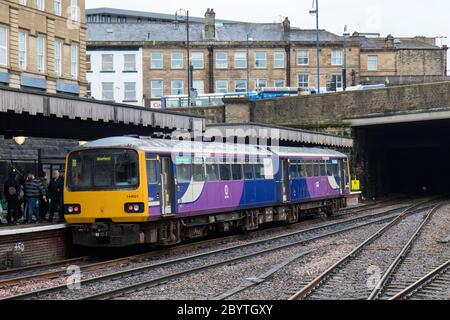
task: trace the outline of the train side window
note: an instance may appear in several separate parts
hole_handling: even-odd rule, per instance
[[[201,182],[205,181],[205,169],[203,164],[202,164],[197,163],[193,164],[193,180],[196,182]]]
[[[328,176],[327,171],[326,161],[320,161],[320,176],[324,177],[327,176]]]
[[[244,167],[244,174],[245,180],[254,180],[254,172],[253,165],[251,164],[245,164]]]
[[[332,172],[333,176],[339,177],[340,175],[340,169],[338,160],[332,160]]]
[[[311,161],[307,161],[305,162],[306,170],[306,174],[308,178],[314,177],[313,163]]]
[[[316,177],[320,177],[320,166],[319,161],[314,161],[313,164],[313,176]]]
[[[147,160],[146,164],[147,174],[147,180],[148,184],[156,184],[158,183],[157,172],[157,164],[158,164],[156,160]]]
[[[220,173],[221,181],[230,181],[231,179],[231,166],[228,164],[221,164],[220,167]]]
[[[297,179],[298,177],[298,168],[297,163],[296,161],[292,161],[289,168],[289,172],[291,179]]]
[[[305,178],[307,176],[306,173],[306,169],[305,162],[300,162],[298,166],[299,176],[301,178]]]
[[[234,181],[238,181],[242,180],[243,177],[242,172],[242,165],[238,164],[233,164],[232,167],[232,176]]]
[[[217,164],[206,164],[205,169],[206,167],[206,177],[208,181],[218,181],[218,168]]]
[[[255,175],[255,179],[260,180],[265,179],[264,169],[264,165],[262,164],[255,164],[254,167]]]
[[[189,164],[178,164],[176,165],[177,177],[177,182],[180,183],[189,183],[191,180],[192,175],[191,170],[191,165]]]

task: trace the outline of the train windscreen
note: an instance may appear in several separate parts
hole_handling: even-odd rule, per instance
[[[137,152],[132,150],[110,149],[100,149],[96,150],[85,150],[72,153],[69,158],[68,163],[67,187],[71,191],[89,191],[112,190],[133,190],[139,188],[139,169],[138,156]]]

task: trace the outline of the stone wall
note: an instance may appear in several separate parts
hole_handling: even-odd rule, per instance
[[[225,99],[226,107],[217,107],[205,108],[199,107],[176,109],[179,111],[207,117],[209,123],[257,123],[288,126],[297,128],[312,129],[328,132],[343,132],[347,134],[350,128],[349,123],[345,119],[373,114],[386,114],[394,112],[401,112],[433,109],[450,107],[450,82],[434,83],[392,87],[367,91],[353,91],[333,93],[318,96],[314,95],[309,96],[291,97],[261,101],[249,101],[245,99]]]

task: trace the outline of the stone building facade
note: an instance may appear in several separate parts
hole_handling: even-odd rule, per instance
[[[355,32],[350,39],[361,43],[360,68],[360,78],[362,83],[379,83],[388,80],[390,84],[406,84],[430,82],[444,80],[448,80],[447,75],[447,46],[437,47],[435,38],[428,38],[420,36],[411,38],[395,38],[389,34],[386,38],[376,37],[366,37]]]
[[[291,27],[288,17],[281,23],[249,23],[217,20],[214,10],[208,9],[204,18],[194,18],[189,30],[190,40],[190,60],[187,56],[187,34],[185,21],[176,21],[175,16],[123,11],[121,15],[117,9],[97,9],[91,12],[88,27],[88,53],[104,48],[114,51],[120,51],[124,48],[134,48],[143,51],[143,100],[148,107],[165,95],[188,94],[188,68],[189,62],[194,66],[193,77],[193,87],[200,93],[217,93],[253,90],[259,87],[317,87],[316,31]],[[435,39],[420,37],[411,38],[373,37],[355,33],[344,41],[344,37],[320,29],[320,81],[322,89],[333,82],[340,88],[343,84],[342,74],[345,52],[347,57],[347,85],[383,83],[402,84],[433,81],[446,79],[446,59],[447,47],[440,47],[435,44]]]
[[[81,96],[86,96],[86,77],[85,73],[86,41],[85,0],[0,0],[0,84],[15,88],[43,91],[49,93],[60,93]]]

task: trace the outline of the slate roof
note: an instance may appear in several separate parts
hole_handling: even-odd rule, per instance
[[[87,37],[87,41],[91,42],[112,41],[124,42],[131,41],[154,41],[171,42],[186,41],[186,27],[184,23],[156,23],[131,24],[88,24]],[[288,36],[284,32],[282,23],[216,23],[216,41],[223,42],[245,42],[248,34],[255,41],[284,41],[282,40],[312,42],[316,41],[316,30],[305,30],[292,28]],[[199,42],[204,41],[204,24],[194,24],[190,26],[190,35],[191,41]],[[320,35],[321,41],[327,42],[334,41],[342,41],[342,37],[336,35],[324,30],[320,30]]]
[[[395,49],[440,49],[440,46],[432,45],[426,42],[424,42],[414,38],[394,38],[394,45]],[[377,49],[381,50],[387,48],[386,43],[386,38],[356,37],[352,37],[352,39],[360,42],[362,49]]]

